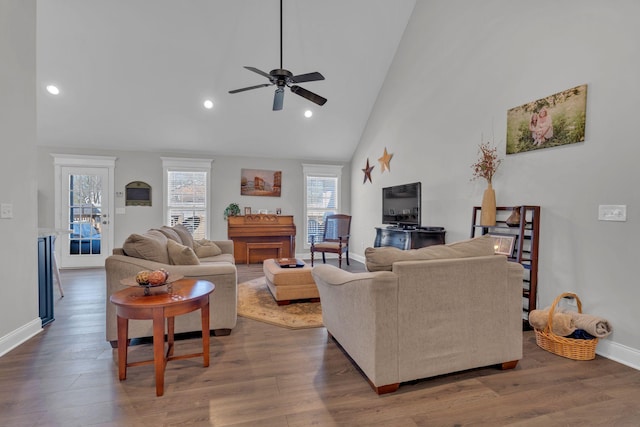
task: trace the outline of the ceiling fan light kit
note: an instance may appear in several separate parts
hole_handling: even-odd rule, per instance
[[[324,76],[318,72],[313,72],[299,75],[295,75],[290,71],[283,68],[282,16],[282,0],[280,0],[280,68],[272,70],[268,73],[254,67],[248,66],[243,66],[248,70],[252,71],[268,79],[270,83],[266,83],[228,91],[233,94],[264,87],[276,85],[273,104],[273,110],[276,111],[282,110],[284,98],[284,88],[289,87],[292,92],[320,106],[324,105],[327,101],[327,99],[297,85],[299,83],[324,80]]]

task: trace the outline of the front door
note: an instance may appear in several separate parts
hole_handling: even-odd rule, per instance
[[[59,256],[59,267],[64,268],[103,267],[106,258],[111,252],[111,211],[110,202],[112,171],[109,167],[97,166],[78,166],[61,164],[57,167],[56,180],[56,191],[57,209],[56,228],[59,232],[56,241],[56,249]]]

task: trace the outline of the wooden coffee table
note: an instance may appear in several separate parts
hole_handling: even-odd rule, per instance
[[[215,287],[211,282],[191,279],[182,279],[172,283],[170,292],[165,286],[151,289],[150,295],[144,295],[143,287],[132,287],[121,290],[111,295],[110,300],[116,306],[118,341],[118,360],[119,380],[125,380],[127,367],[136,366],[155,363],[156,396],[162,396],[164,389],[164,372],[167,361],[203,356],[203,367],[209,366],[210,355],[209,348],[209,295],[214,291]],[[202,352],[191,354],[174,356],[174,325],[175,317],[190,312],[201,309],[202,327]],[[128,343],[128,319],[153,319],[153,360],[127,363]],[[167,338],[168,346],[165,354],[164,350],[165,318],[167,322]]]

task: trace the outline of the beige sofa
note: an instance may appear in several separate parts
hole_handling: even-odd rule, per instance
[[[367,248],[366,254],[368,273],[350,273],[329,265],[314,266],[313,275],[320,294],[324,324],[330,334],[359,367],[378,394],[396,391],[400,383],[484,366],[499,365],[503,368],[514,368],[522,355],[522,290],[523,268],[519,263],[508,262],[505,256],[495,254],[491,237],[481,237],[468,241],[407,251],[390,248]]]
[[[127,286],[121,283],[122,279],[134,277],[140,270],[155,270],[163,268],[173,275],[210,281],[216,286],[210,298],[210,329],[217,335],[228,335],[235,326],[237,319],[237,272],[233,255],[233,242],[229,240],[219,241],[193,241],[187,229],[182,226],[176,226],[150,230],[143,234],[132,234],[125,242],[122,248],[116,248],[105,261],[106,277],[106,339],[115,347],[117,343],[117,322],[115,308],[109,301],[109,295]],[[175,333],[201,331],[201,323],[199,310],[175,318]],[[129,338],[153,337],[152,320],[136,320],[129,322]]]

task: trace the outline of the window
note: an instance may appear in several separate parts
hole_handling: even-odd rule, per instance
[[[315,236],[315,242],[321,241],[323,234],[325,220],[326,216],[339,212],[340,197],[339,192],[342,166],[332,165],[315,165],[303,164],[305,199],[304,213],[306,218],[305,225],[305,246],[307,249],[310,245],[312,235]]]
[[[164,206],[165,214],[165,224],[172,226],[178,224],[184,224],[196,239],[208,238],[210,210],[209,196],[209,179],[212,160],[173,158],[163,158],[165,198]]]

